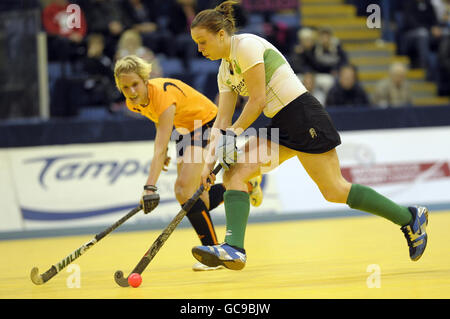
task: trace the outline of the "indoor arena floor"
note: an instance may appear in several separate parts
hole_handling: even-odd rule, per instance
[[[29,274],[33,266],[38,266],[41,273],[92,238],[94,234],[79,236],[0,241],[0,298],[21,299],[41,298],[72,299],[148,298],[171,299],[258,299],[389,298],[401,299],[412,298],[450,298],[450,212],[430,212],[428,229],[429,239],[428,246],[422,258],[416,262],[410,261],[405,238],[397,226],[381,218],[373,216],[258,223],[249,224],[246,235],[247,265],[242,271],[223,270],[204,272],[193,272],[190,267],[196,262],[191,254],[191,247],[199,243],[191,228],[180,228],[175,231],[144,272],[142,285],[138,288],[120,288],[112,277],[117,269],[128,275],[161,231],[135,232],[117,232],[109,235],[73,263],[79,266],[79,288],[70,288],[70,281],[74,273],[66,271],[68,267],[44,285],[36,286],[30,281]],[[224,227],[220,225],[217,229],[218,237],[223,239]]]

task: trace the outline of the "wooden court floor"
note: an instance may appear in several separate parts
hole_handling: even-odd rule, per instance
[[[143,284],[138,288],[121,288],[114,283],[113,274],[119,269],[128,274],[160,233],[160,231],[112,233],[75,261],[79,281],[70,281],[77,272],[66,272],[67,268],[43,286],[35,286],[28,277],[32,266],[38,266],[41,273],[84,243],[91,239],[92,235],[38,239],[0,241],[0,298],[24,299],[39,298],[61,299],[94,298],[98,299],[121,298],[198,299],[228,299],[269,298],[273,299],[372,298],[393,298],[397,299],[416,298],[450,298],[450,212],[431,212],[428,227],[429,240],[427,250],[418,262],[410,261],[407,250],[406,241],[398,227],[381,218],[373,216],[291,221],[249,224],[246,239],[248,263],[242,271],[223,270],[207,272],[192,272],[191,267],[195,261],[190,252],[191,247],[199,243],[191,228],[180,228],[175,231],[143,274]],[[225,228],[221,225],[217,230],[219,238],[223,238]],[[71,287],[76,282],[80,287]]]

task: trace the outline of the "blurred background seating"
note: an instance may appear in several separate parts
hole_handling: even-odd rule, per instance
[[[446,0],[422,0],[402,1],[394,0],[364,1],[342,0],[313,0],[260,2],[240,0],[235,8],[238,33],[251,32],[266,38],[279,48],[290,62],[294,71],[328,108],[337,101],[337,96],[326,98],[340,86],[339,69],[352,64],[358,90],[346,94],[366,95],[367,103],[354,96],[355,107],[399,107],[449,105],[450,1]],[[0,14],[38,10],[41,21],[41,30],[47,34],[48,72],[51,117],[74,117],[88,114],[109,115],[116,114],[124,100],[115,90],[112,71],[115,60],[121,56],[133,53],[147,58],[154,64],[152,77],[172,77],[182,79],[215,101],[217,94],[216,76],[219,62],[206,60],[198,52],[195,44],[190,37],[189,26],[196,13],[207,8],[212,8],[223,1],[217,0],[36,0],[6,1],[0,3]],[[81,26],[75,29],[63,28],[69,15],[66,7],[71,4],[77,4],[81,10]],[[382,28],[368,28],[367,21],[369,16],[368,5],[380,5]],[[385,90],[392,83],[392,67],[404,66],[402,78],[402,93]],[[15,112],[3,110],[3,118],[26,117],[34,112]],[[0,27],[0,39],[7,47],[15,44]],[[8,70],[6,57],[0,65],[0,77],[7,78]],[[15,97],[3,82],[2,94],[11,100]],[[402,104],[398,101],[401,94],[408,95],[408,101]],[[386,101],[388,94],[396,96]]]

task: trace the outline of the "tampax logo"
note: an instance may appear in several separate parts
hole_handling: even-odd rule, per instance
[[[25,160],[24,163],[28,165],[38,165],[38,178],[40,186],[46,190],[49,186],[49,181],[57,181],[61,182],[99,179],[103,179],[110,184],[115,184],[119,179],[140,174],[145,177],[148,173],[150,161],[143,161],[139,159],[127,159],[97,160],[92,153],[76,153],[78,154],[60,155],[54,155],[50,156],[33,158]]]

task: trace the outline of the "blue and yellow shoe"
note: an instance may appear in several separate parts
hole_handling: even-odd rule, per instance
[[[216,267],[221,265],[229,269],[234,270],[240,270],[244,268],[246,263],[246,256],[244,248],[242,250],[229,245],[226,243],[220,245],[208,246],[197,246],[192,248],[192,253],[195,258],[203,264],[212,267]]]
[[[408,208],[412,214],[413,218],[410,224],[401,227],[401,229],[404,234],[408,244],[409,248],[409,252],[411,260],[416,261],[422,256],[426,247],[427,243],[427,238],[426,227],[428,223],[428,210],[426,207],[417,206],[413,207],[408,207]]]
[[[262,176],[260,175],[256,177],[251,179],[247,182],[248,186],[250,201],[251,205],[255,207],[257,207],[261,205],[263,198],[263,193],[261,188]]]

